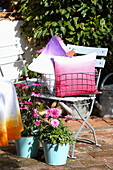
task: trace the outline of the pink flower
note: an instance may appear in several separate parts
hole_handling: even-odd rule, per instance
[[[32,92],[32,95],[36,97],[40,97],[42,95],[40,93]]]
[[[25,86],[25,84],[23,83],[19,85],[21,85],[21,87]]]
[[[51,114],[52,110],[51,109],[47,109],[45,112],[45,117],[49,117]]]
[[[23,105],[19,108],[21,109],[25,109],[26,111],[28,107],[26,105]]]
[[[40,120],[36,120],[35,125],[38,126],[39,126],[40,122]]]
[[[25,101],[21,101],[20,104],[21,104],[24,105],[22,104],[32,105],[32,102]]]
[[[56,108],[52,108],[51,110],[52,112],[51,113],[51,117],[56,118],[58,118],[60,114],[60,110]]]
[[[32,102],[27,102],[28,105],[32,105]]]
[[[39,110],[35,109],[33,111],[33,117],[36,118],[37,118],[38,114],[37,115],[38,111]]]
[[[71,120],[72,120],[72,116],[71,115],[67,115],[66,117],[65,115],[65,121],[68,122]]]
[[[14,84],[19,87],[24,87],[26,85],[24,83],[20,84],[18,83]]]
[[[18,86],[19,84],[20,83],[15,83],[14,86]]]
[[[41,86],[41,85],[37,80],[36,82],[31,85],[37,86]]]
[[[21,101],[20,104],[28,104],[28,102],[26,101]]]
[[[53,119],[51,122],[52,127],[54,128],[58,126],[59,125],[59,121],[57,119]]]
[[[27,89],[28,87],[28,85],[24,85],[26,86],[22,86],[22,89]]]

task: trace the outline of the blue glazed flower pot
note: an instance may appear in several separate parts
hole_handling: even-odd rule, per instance
[[[16,146],[17,154],[19,157],[30,158],[36,157],[38,153],[39,147],[39,137],[35,136],[32,136],[28,137],[21,137],[20,139],[16,140],[15,141]]]
[[[63,144],[63,146],[59,144],[54,144],[42,143],[44,152],[45,160],[47,164],[52,165],[62,165],[66,164],[68,154],[70,145],[69,146],[69,142],[68,144]]]

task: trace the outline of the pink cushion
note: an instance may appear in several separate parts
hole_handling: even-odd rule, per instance
[[[54,57],[55,68],[56,78],[56,91],[57,91],[56,95],[59,96],[63,97],[66,96],[70,96],[83,94],[87,94],[98,93],[98,91],[95,84],[95,69],[96,53],[91,53],[91,54],[80,56],[70,58],[58,56],[56,57]]]

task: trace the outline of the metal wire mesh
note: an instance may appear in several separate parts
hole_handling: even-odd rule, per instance
[[[41,80],[40,78],[40,83],[41,85],[40,90],[41,94],[48,95],[56,96],[61,97],[69,96],[84,95],[97,93],[96,84],[96,80],[98,75],[97,71],[96,73],[89,72],[91,73],[73,73],[57,74],[53,75],[49,74],[43,74]]]

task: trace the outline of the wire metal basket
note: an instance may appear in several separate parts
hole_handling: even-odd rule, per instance
[[[60,97],[73,96],[84,95],[97,93],[96,84],[96,78],[97,73],[90,72],[88,73],[67,73],[51,75],[52,74],[46,74],[40,75],[43,77],[39,79],[38,79],[41,85],[40,89],[40,93],[43,95],[46,95]]]

